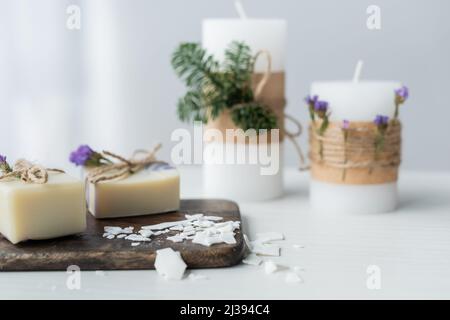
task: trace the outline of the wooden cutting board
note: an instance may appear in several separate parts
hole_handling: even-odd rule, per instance
[[[152,242],[142,242],[139,246],[131,247],[132,241],[121,239],[110,239],[103,238],[104,226],[118,226],[122,227],[134,226],[136,232],[142,226],[171,221],[184,220],[186,214],[201,213],[223,217],[223,221],[241,221],[239,209],[236,203],[225,200],[181,200],[181,209],[177,212],[136,217],[96,220],[88,213],[87,220],[87,230],[83,234],[49,240],[33,241],[28,241],[14,245],[0,235],[0,271],[31,271],[66,270],[69,265],[77,265],[83,270],[126,270],[153,269],[156,254],[156,250],[169,247],[181,252],[183,258],[189,268],[204,268],[233,266],[241,261],[245,253],[246,248],[241,230],[236,230],[236,244],[218,244],[207,247],[186,240],[182,243],[175,243],[166,239],[170,233],[152,237]]]

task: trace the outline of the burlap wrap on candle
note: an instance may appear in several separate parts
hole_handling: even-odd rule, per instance
[[[285,72],[271,72],[268,79],[256,100],[263,103],[272,110],[277,118],[277,124],[279,131],[279,141],[282,142],[284,138],[285,133],[284,129],[285,125],[285,120],[284,109],[286,104],[285,95]],[[229,110],[225,110],[220,116],[215,119],[209,119],[205,129],[217,129],[222,133],[225,138],[226,129],[239,129],[234,123],[231,118]],[[252,79],[253,88],[254,92],[266,73],[254,73]],[[268,131],[267,138],[260,136],[258,140],[259,141],[271,143],[270,131]],[[244,141],[247,143],[251,142],[248,137],[243,137],[241,140],[236,137],[235,142],[240,141]]]
[[[312,123],[309,128],[309,136],[310,150],[309,155],[311,163],[311,175],[316,180],[332,183],[358,185],[380,184],[394,182],[398,180],[398,171],[401,160],[401,122],[391,122],[385,134],[385,140],[382,148],[376,153],[375,140],[378,133],[376,125],[371,122],[352,122],[347,130],[347,139],[340,122],[331,122],[322,136],[318,134],[317,129],[321,125],[318,120],[316,124]]]

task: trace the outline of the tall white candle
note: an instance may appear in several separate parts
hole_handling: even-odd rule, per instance
[[[253,54],[261,50],[269,51],[271,58],[271,72],[284,72],[285,66],[287,24],[285,20],[273,19],[259,19],[247,18],[245,13],[239,10],[242,19],[207,19],[203,21],[202,45],[209,54],[213,54],[217,60],[223,61],[225,51],[233,41],[241,41],[250,46]],[[280,145],[280,170],[274,175],[261,175],[261,164],[224,164],[204,163],[204,182],[206,195],[217,197],[228,197],[236,200],[253,201],[271,199],[281,196],[283,192],[282,147]],[[267,70],[267,61],[259,58],[255,65],[255,72],[262,73]],[[242,145],[239,149],[245,149]]]
[[[395,95],[394,90],[401,87],[401,83],[394,81],[336,81],[334,82],[314,82],[311,87],[311,95],[318,95],[320,100],[324,100],[329,103],[330,121],[373,121],[376,115],[384,115],[394,117],[395,107],[394,99]],[[393,211],[397,205],[397,182],[372,185],[349,185],[328,183],[312,179],[311,184],[310,199],[313,210],[318,212],[345,213],[375,213]]]
[[[285,70],[287,24],[285,20],[275,19],[254,19],[249,18],[245,19],[207,19],[203,21],[203,29],[202,44],[205,49],[222,62],[225,49],[234,41],[242,41],[249,45],[254,54],[261,50],[266,50],[270,52],[272,61],[272,71],[276,72]],[[255,72],[264,72],[267,67],[267,63],[261,58],[255,65]]]
[[[85,97],[85,105],[83,115],[84,134],[79,138],[79,143],[88,143],[94,148],[111,150],[119,154],[129,155],[137,149],[151,146],[158,142],[157,134],[151,122],[152,101],[154,92],[147,80],[145,68],[135,67],[144,63],[140,54],[135,54],[145,49],[138,37],[131,36],[135,30],[134,24],[130,24],[122,12],[125,6],[124,2],[106,1],[90,1],[85,3],[83,28],[89,31],[84,38],[84,57],[86,62]]]

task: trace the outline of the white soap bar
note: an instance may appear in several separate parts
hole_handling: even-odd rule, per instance
[[[96,184],[88,183],[88,207],[90,212],[97,218],[110,218],[132,216],[161,213],[175,211],[179,209],[180,201],[180,183],[179,174],[177,170],[169,165],[156,163],[151,165],[146,169],[133,174],[126,178],[121,180],[102,181]]]
[[[63,173],[49,173],[49,181],[45,184],[26,183],[17,179],[0,180],[0,232],[14,244],[27,240],[37,240],[54,238],[83,232],[86,227],[86,212],[84,183]]]

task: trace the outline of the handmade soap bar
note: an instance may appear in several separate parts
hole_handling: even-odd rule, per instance
[[[37,240],[54,238],[83,232],[86,227],[86,212],[84,184],[80,181],[62,173],[49,173],[48,183],[42,184],[28,183],[13,178],[0,181],[0,233],[14,244],[27,240]]]
[[[90,212],[97,218],[110,218],[151,214],[168,212],[178,210],[180,203],[180,182],[178,170],[164,163],[153,163],[146,168],[131,175],[124,179],[106,181],[102,181],[95,184],[88,182],[88,207]]]

